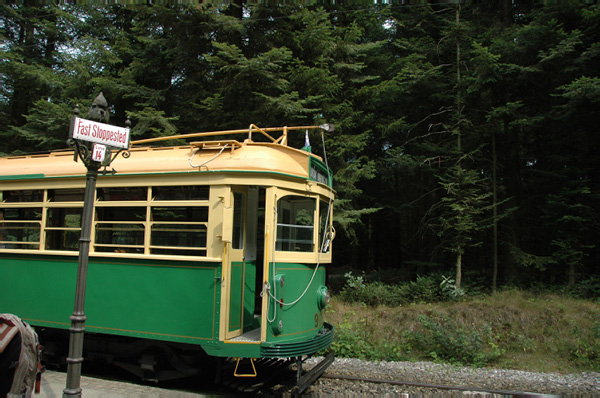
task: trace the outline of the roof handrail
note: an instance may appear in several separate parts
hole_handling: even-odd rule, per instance
[[[260,128],[253,124],[252,123],[248,129],[244,129],[204,132],[183,134],[171,136],[158,137],[133,141],[131,141],[131,145],[136,145],[178,139],[182,139],[220,135],[241,134],[246,133],[251,141],[253,132],[257,132],[262,134],[268,138],[274,143],[277,143],[284,146],[287,146],[287,132],[291,130],[302,130],[321,129],[327,131],[333,131],[334,127],[330,124],[325,124],[318,126],[292,126]],[[282,131],[282,136],[276,139],[267,133],[281,131]]]

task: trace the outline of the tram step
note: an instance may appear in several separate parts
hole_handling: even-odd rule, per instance
[[[256,370],[257,376],[252,378],[246,377],[235,377],[233,371],[225,371],[221,376],[221,380],[220,384],[233,390],[246,393],[256,392],[265,385],[273,380],[285,371],[290,369],[290,365],[294,362],[288,359],[278,359],[265,358],[257,359],[254,363]],[[247,362],[241,362],[238,368],[238,373],[243,371],[240,367],[245,366],[250,370],[251,366],[248,358]],[[235,369],[235,361],[229,362]],[[223,369],[230,369],[230,366],[225,365]]]

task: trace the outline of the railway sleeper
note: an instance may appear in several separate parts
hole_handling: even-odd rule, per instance
[[[303,358],[299,356],[296,360],[297,368],[296,385],[292,391],[295,395],[302,394],[316,379],[320,377],[336,358],[334,353],[331,349],[328,354],[317,364],[311,368],[308,372],[304,373],[303,370],[303,364],[310,356]]]

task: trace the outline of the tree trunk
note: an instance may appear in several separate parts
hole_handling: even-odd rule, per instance
[[[374,243],[372,240],[373,231],[372,224],[372,217],[371,213],[368,217],[367,232],[367,268],[368,270],[372,270],[376,267],[374,265],[373,252],[372,248],[374,247]]]
[[[512,9],[513,5],[513,1],[511,0],[501,0],[500,5],[500,10],[502,17],[502,22],[504,27],[510,27],[513,23],[514,22]]]
[[[229,15],[230,15],[238,19],[242,19],[243,17],[243,1],[241,0],[234,0],[230,2],[229,11]]]
[[[462,251],[459,250],[457,254],[456,261],[456,274],[455,283],[456,289],[460,289],[461,288],[462,276]]]
[[[520,238],[521,232],[521,218],[523,214],[521,195],[520,161],[519,150],[519,135],[517,129],[509,128],[504,124],[503,128],[505,132],[504,137],[504,152],[505,156],[504,167],[504,171],[506,191],[506,196],[509,197],[507,205],[510,208],[517,208],[517,210],[508,215],[503,223],[504,228],[502,236],[509,248],[506,252],[503,262],[503,270],[504,278],[507,283],[514,283],[518,278],[518,267],[517,262],[510,249],[512,247],[517,248],[521,248]]]
[[[457,125],[457,149],[460,154],[461,148],[462,146],[461,141],[460,122],[462,115],[461,76],[461,71],[460,67],[461,59],[461,46],[460,37],[458,37],[456,41],[456,64],[457,72],[456,77],[457,81],[456,88],[457,86],[456,97]],[[456,23],[457,29],[460,24],[460,14],[461,8],[460,3],[456,11]]]
[[[456,98],[457,116],[457,150],[460,156],[462,149],[460,125],[460,121],[462,117],[461,76],[460,64],[461,62],[461,45],[460,38],[458,36],[456,44],[457,48],[456,60],[457,76],[456,74],[457,82],[457,94]],[[455,285],[457,289],[460,289],[462,278],[462,248],[459,248],[456,259],[456,272]],[[456,21],[457,29],[460,24],[460,17],[461,7],[459,3],[456,13]],[[460,165],[460,159],[459,161],[459,167]]]
[[[492,291],[496,293],[497,289],[498,263],[498,220],[497,197],[497,163],[496,144],[495,131],[492,131],[492,177],[493,199],[493,266],[493,270]]]
[[[569,287],[573,287],[575,284],[575,264],[571,263],[569,264],[568,273],[568,285]]]

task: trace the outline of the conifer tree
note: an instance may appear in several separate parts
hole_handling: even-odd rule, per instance
[[[536,6],[527,1],[507,1],[425,5],[266,5],[218,6],[109,6],[0,4],[4,19],[5,43],[2,49],[0,100],[0,151],[4,155],[64,148],[70,116],[76,103],[84,106],[102,90],[112,107],[111,123],[122,124],[128,115],[134,124],[133,139],[246,126],[251,122],[261,126],[334,123],[337,131],[322,136],[311,132],[313,152],[327,155],[337,192],[336,217],[338,231],[336,263],[366,268],[395,267],[405,279],[430,272],[455,272],[458,285],[474,274],[490,280],[490,286],[534,280],[571,283],[597,272],[600,168],[597,163],[598,135],[600,12],[598,7],[583,5]],[[301,148],[304,136],[290,136],[290,145]]]

